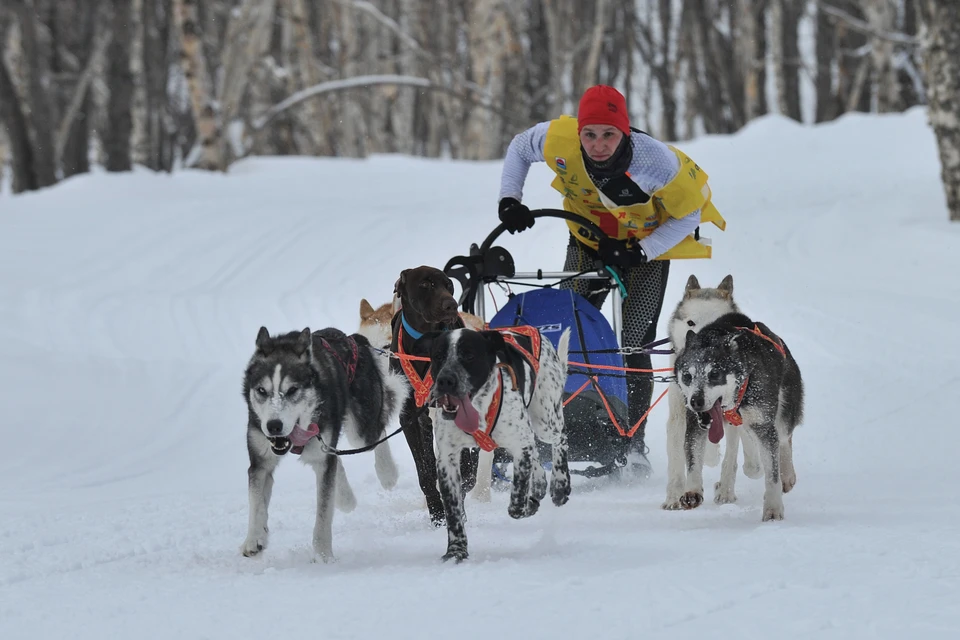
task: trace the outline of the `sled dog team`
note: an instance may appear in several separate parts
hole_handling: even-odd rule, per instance
[[[384,488],[393,488],[399,478],[387,437],[389,425],[399,417],[432,522],[447,529],[448,543],[443,559],[459,562],[468,558],[464,497],[468,491],[476,500],[488,501],[493,450],[502,446],[514,459],[508,513],[513,519],[534,516],[548,493],[553,505],[564,506],[572,493],[563,414],[563,393],[567,372],[569,329],[565,330],[556,347],[534,327],[485,330],[482,318],[458,312],[452,281],[439,269],[425,266],[404,270],[396,281],[393,300],[375,309],[363,299],[359,332],[349,335],[335,328],[273,335],[261,326],[242,383],[248,410],[247,445],[248,450],[249,524],[241,554],[254,557],[268,545],[268,514],[274,471],[282,458],[292,456],[313,467],[317,478],[317,502],[313,551],[324,561],[333,559],[332,523],[334,507],[350,512],[357,504],[339,457],[328,451],[345,449],[341,434],[352,447],[372,449],[377,477]],[[717,504],[734,503],[738,452],[743,449],[743,473],[751,478],[764,477],[762,521],[784,518],[783,497],[796,483],[792,444],[793,431],[803,418],[803,387],[800,371],[786,343],[766,325],[742,313],[733,298],[733,279],[728,274],[716,288],[702,287],[692,275],[668,324],[675,378],[670,384],[667,429],[667,486],[664,510],[694,509],[704,502],[703,464],[716,464],[720,439],[727,438],[720,476],[712,494]],[[535,444],[538,439],[553,446],[548,478]]]

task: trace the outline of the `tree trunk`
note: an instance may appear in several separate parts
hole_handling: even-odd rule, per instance
[[[32,134],[31,156],[33,179],[31,183],[33,189],[51,186],[57,182],[54,133],[56,129],[56,122],[51,93],[48,89],[51,85],[47,62],[50,58],[47,47],[42,44],[38,35],[37,11],[33,0],[22,0],[16,6],[19,10],[19,15],[24,58],[27,66],[26,101],[24,116],[29,111],[28,127]]]
[[[928,31],[924,42],[926,87],[929,105],[928,116],[937,138],[947,204],[951,221],[960,221],[960,102],[957,98],[960,94],[960,3],[955,0],[920,0],[919,9]]]
[[[766,89],[760,79],[760,73],[765,64],[758,47],[763,27],[762,19],[758,20],[757,15],[763,16],[762,6],[758,11],[757,3],[753,0],[738,0],[739,18],[738,22],[740,29],[736,47],[739,51],[740,65],[743,71],[744,95],[744,114],[747,121],[751,120],[762,114],[760,103]],[[773,38],[774,64],[776,70],[779,50],[777,38]],[[774,32],[777,33],[777,22],[774,17]],[[773,0],[774,6],[778,6],[780,0]],[[781,75],[777,73],[778,80]]]
[[[145,49],[144,12],[144,0],[131,0],[130,45],[130,72],[132,77],[133,87],[131,110],[132,125],[131,144],[131,159],[133,164],[146,165],[149,151],[148,126],[148,112],[144,53]],[[158,62],[150,60],[152,64],[164,64],[165,60]]]
[[[112,30],[113,36],[107,51],[107,82],[109,90],[108,115],[108,124],[101,133],[105,156],[104,165],[107,171],[118,172],[131,170],[131,150],[133,75],[131,71],[131,4],[129,0],[111,0]]]
[[[241,119],[241,106],[254,65],[269,51],[273,30],[276,0],[243,0],[242,4],[233,11],[227,27],[221,58],[222,62],[221,84],[218,96],[220,127],[229,127]],[[229,165],[233,158],[243,154],[244,150],[238,146],[228,146],[228,143],[240,141],[228,140],[227,136],[221,136],[221,147],[218,152],[223,168]]]
[[[771,0],[770,6],[771,12],[770,18],[772,35],[771,43],[777,98],[780,113],[797,121],[802,121],[799,90],[799,70],[800,56],[798,42],[799,17],[803,14],[799,0]]]
[[[173,0],[173,18],[181,38],[182,54],[180,58],[186,80],[200,151],[199,158],[195,164],[198,168],[210,170],[220,170],[225,168],[221,154],[221,143],[222,133],[217,107],[213,99],[213,91],[211,77],[208,72],[202,44],[202,35],[198,13],[198,0]]]
[[[0,55],[0,122],[3,126],[10,144],[11,151],[12,189],[14,193],[37,189],[41,186],[34,172],[33,148],[28,135],[28,129],[25,116],[11,76],[8,71],[3,55]]]
[[[309,16],[305,0],[286,0],[289,15],[293,25],[293,35],[300,80],[302,87],[314,86],[320,82],[314,50],[313,36],[309,23]],[[334,151],[328,140],[328,131],[333,125],[329,112],[324,106],[326,101],[312,100],[302,106],[302,121],[309,134],[313,153],[326,156],[332,155]]]
[[[818,9],[816,19],[815,52],[817,63],[817,73],[815,82],[816,98],[815,122],[823,122],[832,120],[840,114],[833,79],[837,53],[836,40],[836,31],[833,20],[823,11]]]
[[[900,111],[899,85],[893,59],[895,51],[894,44],[890,39],[873,35],[870,39],[871,49],[871,59],[875,89],[876,111],[882,113]],[[895,31],[897,9],[892,0],[860,0],[867,21],[876,32],[884,34]]]
[[[171,0],[145,0],[144,25],[144,59],[152,63],[145,65],[145,85],[147,105],[146,135],[148,140],[145,163],[149,168],[159,171],[172,171],[173,165],[176,130],[170,104],[167,95],[168,90],[171,48],[179,54],[180,46],[171,47],[171,31],[172,9]]]

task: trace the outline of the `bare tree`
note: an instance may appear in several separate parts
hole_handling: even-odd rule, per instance
[[[937,137],[943,181],[951,221],[960,221],[960,99],[960,4],[954,0],[920,0],[919,7],[926,29],[923,47],[925,51],[925,74],[929,106],[928,117]]]
[[[208,69],[202,41],[202,32],[198,9],[199,0],[172,0],[174,21],[181,38],[183,72],[186,78],[191,106],[195,122],[200,152],[196,165],[200,168],[214,170],[225,168],[223,161],[221,143],[222,130],[218,110],[213,98],[214,94],[212,79]]]
[[[780,113],[798,121],[802,121],[799,86],[800,56],[798,37],[799,22],[803,12],[803,0],[770,0],[771,45],[778,105]]]
[[[104,164],[108,171],[129,171],[132,167],[131,153],[132,113],[132,103],[134,84],[131,69],[131,4],[129,0],[110,0],[110,14],[112,18],[112,38],[108,47],[107,66],[107,84],[109,88],[108,119],[109,124],[101,133],[105,155]]]

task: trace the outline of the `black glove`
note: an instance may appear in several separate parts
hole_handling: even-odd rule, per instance
[[[645,253],[634,237],[627,240],[620,240],[608,237],[599,239],[598,246],[598,253],[601,259],[605,264],[613,266],[628,267],[636,266],[644,263],[648,260]]]
[[[516,199],[511,197],[505,197],[499,201],[499,217],[501,221],[505,226],[506,230],[512,234],[530,228],[534,225],[535,220],[528,207],[524,205]]]

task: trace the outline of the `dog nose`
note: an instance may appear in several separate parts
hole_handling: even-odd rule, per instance
[[[455,390],[456,385],[456,381],[455,377],[449,374],[440,374],[436,380],[437,391],[442,394],[449,394]]]
[[[444,298],[441,304],[441,308],[443,312],[450,313],[457,311],[457,301],[452,297]]]
[[[271,420],[268,420],[266,424],[267,432],[271,435],[277,436],[281,434],[283,430],[283,422],[280,420],[275,419]]]
[[[690,398],[690,403],[691,409],[697,412],[703,412],[705,405],[704,398],[702,394],[695,394]]]

